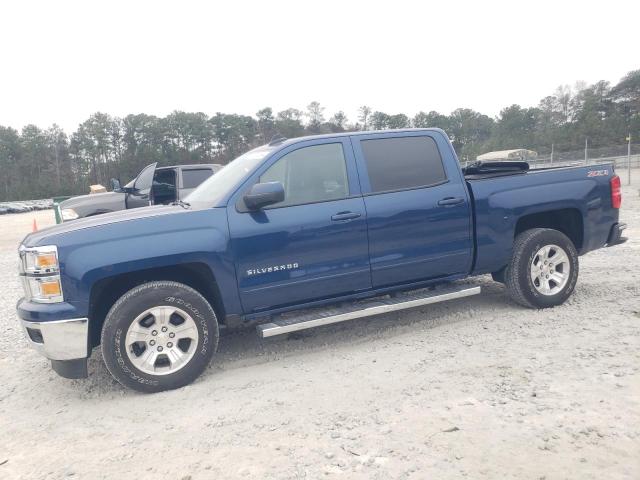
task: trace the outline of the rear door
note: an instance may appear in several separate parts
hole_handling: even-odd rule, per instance
[[[469,273],[472,261],[472,243],[471,212],[468,195],[455,157],[446,138],[439,132],[419,131],[352,136],[367,214],[372,283],[374,288]]]
[[[367,238],[366,213],[359,186],[351,142],[347,136],[295,144],[275,154],[232,199],[227,208],[234,261],[241,300],[246,313],[346,294],[371,288]],[[248,211],[243,205],[242,196],[255,182],[282,182],[285,188],[285,200],[258,211]]]

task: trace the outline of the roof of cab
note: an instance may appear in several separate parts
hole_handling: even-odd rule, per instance
[[[220,169],[224,165],[218,164],[188,164],[184,165],[176,165],[157,167],[156,170],[173,169],[180,168],[185,169],[185,168],[189,169],[194,168],[194,169],[201,168],[205,168]]]
[[[446,137],[446,133],[440,128],[407,128],[403,129],[393,129],[383,130],[363,131],[345,132],[325,134],[311,135],[286,139],[283,139],[281,143],[276,140],[273,146],[280,145],[289,145],[300,142],[316,139],[323,139],[356,136],[381,134],[385,134],[409,132],[438,132],[444,134]]]

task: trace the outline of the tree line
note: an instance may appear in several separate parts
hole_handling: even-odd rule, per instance
[[[360,107],[357,118],[351,122],[342,110],[329,116],[318,102],[311,102],[304,111],[294,108],[275,112],[269,107],[261,109],[253,116],[225,113],[207,114],[176,111],[164,117],[134,113],[121,119],[104,113],[94,113],[69,136],[57,124],[45,129],[28,124],[21,131],[0,125],[0,200],[19,200],[86,193],[90,184],[107,184],[112,176],[125,182],[132,178],[146,165],[153,162],[163,165],[198,163],[226,163],[253,147],[266,143],[276,136],[291,138],[303,135],[362,130],[379,130],[412,127],[439,127],[447,132],[457,153],[462,159],[470,160],[487,151],[511,148],[526,148],[547,154],[554,143],[556,151],[580,149],[588,137],[591,147],[605,146],[624,143],[628,133],[637,141],[640,137],[640,69],[628,73],[616,86],[602,80],[591,85],[577,83],[575,87],[561,86],[552,94],[542,99],[536,107],[522,107],[515,104],[502,109],[497,117],[493,118],[468,108],[458,108],[448,115],[432,111],[421,111],[412,117],[402,113],[385,113],[366,106]]]

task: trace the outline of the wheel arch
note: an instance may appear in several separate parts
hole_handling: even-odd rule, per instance
[[[214,273],[206,263],[192,262],[182,264],[152,268],[118,274],[100,279],[91,287],[89,303],[89,336],[92,347],[100,344],[100,336],[106,315],[113,304],[125,293],[136,286],[152,281],[173,281],[185,284],[199,292],[212,306],[220,324],[225,325],[225,310],[220,291]]]
[[[525,215],[519,218],[514,229],[514,239],[523,232],[535,228],[548,228],[560,231],[570,239],[578,251],[582,250],[584,239],[584,221],[582,213],[576,208],[566,208],[543,211]]]

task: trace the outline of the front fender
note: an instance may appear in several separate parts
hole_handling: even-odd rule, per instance
[[[174,214],[144,217],[133,220],[113,223],[67,233],[50,239],[51,243],[57,245],[60,261],[64,299],[73,306],[78,315],[88,315],[91,290],[96,283],[105,278],[152,268],[164,267],[187,263],[204,263],[214,272],[226,311],[232,313],[239,312],[240,307],[234,270],[229,249],[229,235],[225,209],[204,209],[200,210],[181,210]]]

